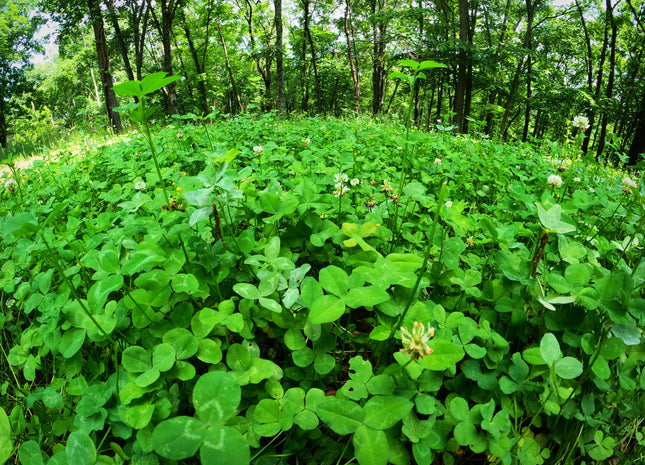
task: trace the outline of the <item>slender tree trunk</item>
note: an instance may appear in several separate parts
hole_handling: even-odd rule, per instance
[[[277,109],[278,113],[284,113],[286,109],[285,98],[285,79],[284,72],[283,49],[283,31],[282,8],[282,0],[274,0],[276,37],[276,57],[277,101]]]
[[[530,122],[531,103],[532,91],[531,81],[532,69],[532,59],[530,53],[527,58],[527,80],[526,85],[527,97],[525,109],[525,114],[523,131],[522,136],[522,142],[526,142],[528,138],[528,133]]]
[[[468,0],[459,0],[459,42],[460,40],[458,72],[457,81],[455,90],[454,107],[455,114],[453,123],[457,132],[464,132],[464,123],[465,119],[464,110],[464,102],[467,83],[467,55],[465,47],[468,41],[469,21]]]
[[[6,149],[8,146],[8,139],[6,118],[5,111],[6,113],[5,102],[2,88],[0,90],[0,146]]]
[[[125,70],[129,80],[134,80],[134,75],[129,58],[128,49],[119,24],[115,6],[113,0],[104,0],[108,7],[110,21],[114,29],[116,38],[123,61]]]
[[[122,127],[119,113],[114,110],[117,106],[116,96],[113,90],[112,76],[110,71],[109,58],[103,20],[98,0],[88,0],[88,7],[94,33],[97,57],[107,114],[109,123],[116,132],[121,131]]]
[[[345,0],[345,5],[346,5],[344,17],[344,30],[346,38],[348,58],[352,78],[354,87],[353,99],[355,115],[358,117],[359,113],[360,93],[358,72],[354,55],[354,43],[350,29],[349,24],[352,5],[350,5],[350,0]]]
[[[190,30],[183,12],[180,13],[180,18],[186,38],[197,76],[197,86],[200,96],[200,102],[199,106],[202,113],[207,114],[208,112],[208,99],[204,75],[204,69],[198,55]],[[219,24],[216,23],[218,28],[219,31]]]
[[[225,62],[235,99],[240,112],[244,113],[244,108],[241,99],[233,74],[225,41],[222,33],[218,23],[216,23],[216,28],[221,41],[225,57]]]
[[[172,28],[177,8],[181,7],[181,0],[160,0],[159,4],[161,12],[161,23],[158,19],[151,4],[151,0],[148,0],[150,11],[151,11],[161,38],[163,50],[163,69],[169,77],[174,75],[172,56],[172,50],[171,41],[173,32]],[[176,90],[176,82],[173,82],[164,87],[167,96],[168,104],[168,110],[171,115],[179,113],[178,106],[178,100]]]
[[[381,112],[383,108],[385,89],[385,66],[384,59],[386,48],[386,42],[387,22],[385,19],[375,20],[372,27],[373,43],[373,61],[372,84],[372,111],[375,116]],[[375,16],[383,12],[387,7],[387,0],[372,0],[372,15]]]
[[[628,164],[634,166],[642,160],[642,155],[645,154],[645,92],[644,92],[641,99],[637,116],[637,124],[634,132],[634,136],[632,140],[628,154],[629,159]]]
[[[606,0],[606,9],[607,21],[609,21],[611,28],[610,59],[609,57],[609,73],[605,96],[607,102],[611,101],[613,94],[613,89],[615,73],[616,40],[617,32],[617,27],[613,12],[613,7],[611,4],[611,0]],[[604,149],[607,131],[608,115],[607,108],[603,111],[596,155],[596,159],[599,159]]]
[[[323,105],[321,87],[320,79],[318,73],[316,51],[309,24],[309,12],[310,0],[303,0],[304,12],[304,30],[307,41],[308,40],[311,56],[313,72],[314,72],[314,81],[316,96],[317,110],[319,114],[323,113]]]

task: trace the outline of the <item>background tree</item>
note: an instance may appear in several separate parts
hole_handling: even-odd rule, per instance
[[[24,0],[0,0],[0,146],[7,148],[8,144],[9,122],[12,116],[11,98],[20,92],[26,76],[26,72],[30,66],[30,59],[32,52],[38,50],[39,46],[34,40],[34,35],[38,27],[42,22],[41,18],[32,14],[34,6],[32,2]]]

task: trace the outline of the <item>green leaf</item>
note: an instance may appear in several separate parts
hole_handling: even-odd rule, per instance
[[[11,432],[11,427],[8,416],[6,414],[5,410],[0,406],[0,464],[4,463],[12,456],[13,452],[13,444]]]
[[[370,427],[379,430],[384,430],[393,426],[410,412],[414,404],[409,400],[405,398],[391,395],[385,396],[381,396],[377,395],[370,398],[366,403],[363,408],[365,415],[365,424]]]
[[[558,376],[564,379],[572,379],[577,377],[581,375],[583,371],[583,367],[582,363],[578,360],[572,357],[565,357],[558,360],[555,364],[555,371]]]
[[[387,465],[388,461],[389,451],[388,441],[385,432],[373,429],[367,426],[362,425],[357,428],[352,439],[354,449],[354,453],[359,465]]]
[[[538,216],[543,227],[549,232],[553,232],[562,234],[574,231],[577,229],[572,225],[561,220],[562,210],[562,206],[558,204],[553,205],[549,210],[545,210],[543,206],[539,202],[535,202],[538,212]]]
[[[347,292],[349,288],[348,280],[348,276],[346,272],[340,268],[332,265],[320,270],[319,277],[319,282],[325,291],[338,297],[344,296]]]
[[[39,231],[36,217],[31,213],[27,212],[23,212],[7,218],[4,223],[3,232],[7,234],[13,234],[15,238],[31,235]]]
[[[224,464],[231,465],[248,465],[251,461],[249,445],[240,432],[233,428],[229,427],[212,427],[207,430],[200,452],[200,459],[201,465],[220,465]]]
[[[96,282],[90,289],[87,296],[88,305],[92,313],[95,313],[102,309],[110,293],[118,291],[122,286],[124,282],[123,275],[116,274],[107,277]]]
[[[351,289],[344,298],[346,305],[352,308],[356,308],[377,305],[387,301],[390,299],[390,295],[382,288],[377,286],[367,286],[359,288]]]
[[[342,435],[353,434],[363,423],[365,416],[363,409],[356,403],[349,400],[334,398],[321,401],[316,404],[316,412],[321,420],[327,424],[335,433]]]
[[[468,402],[464,398],[460,397],[454,397],[450,402],[449,406],[449,410],[452,415],[456,420],[461,421],[465,421],[468,417],[469,413],[469,409]]]
[[[151,368],[150,354],[144,348],[137,346],[129,346],[122,352],[122,365],[128,372],[137,373],[143,372]]]
[[[175,328],[165,333],[163,337],[163,342],[171,344],[176,354],[176,358],[179,360],[184,360],[189,358],[196,354],[199,347],[197,340],[191,332],[183,328]]]
[[[546,333],[542,338],[540,344],[540,354],[542,358],[549,366],[553,366],[558,359],[560,359],[561,355],[559,343],[556,337],[551,333]]]
[[[331,295],[324,295],[313,303],[310,310],[309,319],[312,323],[316,324],[329,323],[337,320],[345,313],[345,304],[343,300]]]
[[[181,416],[165,420],[158,424],[153,431],[151,440],[152,446],[157,454],[168,459],[175,460],[183,460],[193,456],[201,445],[206,435],[207,430],[201,422],[191,417],[184,416]]]
[[[449,341],[438,339],[434,339],[427,344],[433,349],[433,353],[428,356],[423,357],[420,361],[421,365],[427,369],[435,371],[444,371],[460,361],[465,355],[463,348]]]
[[[217,425],[226,420],[234,414],[241,400],[241,388],[235,380],[232,375],[226,372],[220,372],[216,371],[207,373],[201,376],[195,385],[193,392],[193,404],[199,417],[208,425],[213,426]]]
[[[74,356],[82,347],[86,337],[86,330],[78,328],[71,328],[64,333],[60,339],[58,346],[58,349],[63,357],[68,359]]]
[[[199,287],[199,282],[197,278],[192,274],[176,274],[172,279],[172,286],[173,290],[177,293],[185,292],[189,294],[195,293]]]
[[[68,438],[65,451],[68,463],[76,465],[94,465],[96,461],[96,449],[93,441],[86,433],[79,431],[75,431],[70,434]]]
[[[35,440],[30,440],[23,443],[20,447],[18,453],[19,458],[22,465],[43,465],[43,458],[42,453],[38,444]],[[4,463],[2,461],[0,456],[0,463]]]
[[[238,294],[244,298],[254,300],[258,300],[261,296],[261,295],[257,287],[252,284],[248,283],[238,283],[233,286],[233,290]]]
[[[174,364],[176,359],[175,355],[175,351],[172,345],[167,343],[162,343],[155,346],[152,357],[152,366],[157,369],[161,372],[165,372],[170,370]]]
[[[171,83],[181,79],[181,76],[170,76],[166,77],[167,73],[165,72],[157,72],[149,75],[142,79],[141,84],[141,88],[142,96],[153,92]]]
[[[136,96],[138,97],[143,95],[141,88],[141,82],[133,80],[131,81],[127,81],[114,85],[113,89],[116,95],[127,96]]]
[[[420,62],[418,70],[420,71],[428,69],[443,68],[447,67],[446,66],[446,65],[430,60],[426,60],[424,61]]]

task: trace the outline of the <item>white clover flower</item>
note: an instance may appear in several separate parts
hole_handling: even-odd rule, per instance
[[[142,191],[140,190],[145,190],[147,187],[146,183],[144,181],[140,181],[134,184],[136,185],[134,186],[135,190]]]
[[[339,173],[334,175],[334,181],[337,183],[346,183],[350,180],[349,179],[346,173]]]
[[[435,330],[428,325],[427,330],[423,323],[416,322],[415,320],[411,334],[407,328],[403,327],[400,328],[402,345],[405,346],[400,350],[405,354],[411,354],[413,358],[424,357],[432,354],[433,349],[428,346],[429,340],[434,336]]]
[[[310,138],[306,138],[302,140],[303,145],[306,147],[310,144],[311,141]]]
[[[562,178],[558,175],[553,174],[548,177],[547,182],[548,185],[554,187],[558,188],[561,187],[562,183],[563,183]]]
[[[572,180],[577,183],[581,182],[581,178],[580,177],[576,177]]]
[[[582,115],[577,115],[579,116],[574,117],[572,123],[573,127],[579,130],[587,130],[589,127],[589,121],[587,117]]]
[[[446,200],[445,205],[447,208],[451,208],[453,205],[453,201],[447,201]]]
[[[592,187],[589,187],[589,191],[590,193],[594,193],[595,191],[596,190]]]
[[[622,183],[625,188],[632,189],[637,189],[638,187],[638,183],[629,177],[625,177],[622,179]]]
[[[354,187],[360,184],[361,180],[357,178],[354,178],[350,180],[350,185]]]
[[[434,164],[438,166],[442,164],[442,160],[439,158],[435,158],[434,163]]]
[[[402,151],[403,149],[403,147],[402,146],[398,146],[397,149],[398,151]]]
[[[335,186],[335,191],[334,189],[333,195],[338,198],[339,197],[344,196],[350,190],[349,187],[345,186],[340,182],[337,182]]]
[[[254,155],[259,155],[263,153],[263,147],[260,145],[256,146],[254,146],[253,149]]]
[[[381,191],[387,193],[389,193],[393,191],[393,188],[391,184],[388,180],[384,180],[383,183],[383,187]]]
[[[15,191],[17,187],[17,183],[15,179],[8,179],[4,184],[4,188],[9,192],[13,192]]]
[[[474,244],[474,240],[473,236],[469,236],[465,241],[467,246],[473,246]]]
[[[8,299],[5,303],[6,308],[11,309],[16,303],[15,299],[11,298],[13,299]]]

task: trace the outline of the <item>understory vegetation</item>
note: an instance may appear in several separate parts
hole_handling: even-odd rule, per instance
[[[164,126],[149,126],[144,96],[167,82],[156,78],[114,90],[140,99],[128,108],[140,129],[104,140],[65,147],[21,170],[12,165],[2,176],[0,212],[0,462],[49,465],[195,463],[208,464],[522,464],[643,463],[645,398],[644,290],[645,180],[580,156],[581,131],[564,144],[508,145],[441,132],[424,132],[368,119],[280,118],[271,113],[223,120],[187,114]]]

